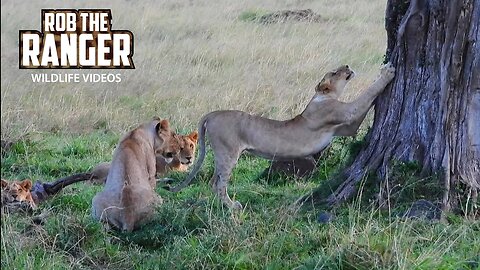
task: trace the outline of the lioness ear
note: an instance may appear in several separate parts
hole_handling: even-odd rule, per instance
[[[333,89],[331,85],[329,80],[325,81],[323,80],[315,87],[316,92],[320,92],[325,94],[331,92]]]
[[[160,129],[167,131],[171,130],[170,129],[168,120],[165,119],[161,121],[160,124]]]
[[[21,187],[27,190],[31,190],[32,186],[32,184],[31,180],[27,179],[23,180],[20,184]]]
[[[8,186],[8,181],[7,181],[3,179],[1,179],[1,188],[4,188]]]
[[[159,133],[157,134],[167,131],[165,132],[169,132],[170,131],[169,124],[168,120],[164,119],[165,120],[162,120],[158,123],[157,124],[155,128],[157,133]]]
[[[198,137],[198,132],[196,131],[193,132],[188,135],[188,136],[190,139],[196,143],[197,143]]]

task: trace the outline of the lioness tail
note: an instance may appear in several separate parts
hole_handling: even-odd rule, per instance
[[[183,182],[176,186],[172,188],[168,188],[169,191],[173,192],[177,192],[188,186],[195,177],[202,165],[206,154],[206,149],[205,136],[207,117],[205,117],[199,122],[198,129],[199,135],[199,139],[198,143],[200,148],[199,149],[199,155],[193,167],[186,180],[183,181]]]

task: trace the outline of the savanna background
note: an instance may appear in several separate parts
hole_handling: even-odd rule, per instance
[[[203,114],[220,109],[237,109],[276,119],[287,119],[299,114],[314,93],[314,88],[325,72],[347,63],[358,73],[342,99],[351,100],[374,80],[383,61],[386,44],[384,25],[385,1],[310,0],[260,1],[94,1],[10,1],[1,3],[1,139],[16,142],[2,157],[1,178],[50,181],[70,174],[87,171],[99,162],[111,160],[112,151],[122,134],[155,115],[169,119],[179,133],[192,131]],[[376,207],[372,193],[376,185],[363,181],[358,197],[334,211],[335,219],[327,224],[318,224],[317,219],[320,209],[297,210],[289,207],[296,199],[323,183],[344,166],[362,143],[362,138],[372,120],[368,116],[357,138],[336,139],[320,162],[320,170],[309,179],[298,180],[282,176],[258,177],[269,162],[250,156],[244,156],[234,171],[229,192],[247,206],[240,214],[233,215],[216,200],[207,184],[213,169],[211,152],[195,184],[179,194],[171,194],[158,187],[157,191],[165,200],[153,222],[138,231],[127,234],[106,231],[90,217],[91,198],[102,188],[81,183],[70,186],[42,205],[33,214],[47,214],[44,224],[37,225],[32,222],[32,215],[1,213],[1,264],[6,269],[378,269],[478,269],[480,258],[480,224],[463,216],[450,216],[446,222],[397,218],[398,212],[412,201],[436,192],[427,180],[417,176],[418,168],[413,164],[400,164],[394,175],[403,182],[395,201],[399,207],[384,209]],[[135,38],[134,70],[42,70],[18,70],[18,29],[40,29],[41,8],[111,8],[113,17],[112,28],[132,30]],[[121,73],[122,83],[32,83],[30,74],[35,73]],[[321,22],[288,22],[268,25],[257,23],[256,18],[270,12],[308,8],[322,16]],[[172,177],[183,180],[184,174],[176,173]]]

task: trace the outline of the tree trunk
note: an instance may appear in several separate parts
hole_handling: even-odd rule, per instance
[[[357,183],[368,173],[375,173],[380,180],[387,178],[392,160],[418,163],[422,169],[422,175],[439,174],[441,179],[439,184],[445,187],[443,203],[447,210],[458,186],[466,187],[464,196],[472,196],[477,203],[476,193],[480,190],[480,29],[480,0],[388,0],[386,15],[386,27],[388,39],[386,58],[396,66],[396,77],[375,102],[375,113],[373,126],[366,138],[367,143],[349,167],[344,170],[341,176],[344,181],[326,201],[332,205],[340,203],[355,193]],[[317,201],[324,201],[315,191],[308,198]]]

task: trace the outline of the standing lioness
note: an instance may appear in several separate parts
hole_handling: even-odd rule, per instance
[[[118,147],[114,150],[113,159],[108,174],[104,189],[93,198],[92,205],[92,214],[94,218],[124,231],[131,231],[150,217],[156,205],[163,201],[155,192],[156,155],[160,155],[169,160],[177,156],[180,150],[177,136],[170,130],[168,121],[158,119],[142,125],[125,135],[120,141]]]
[[[199,135],[200,154],[196,164],[186,180],[171,190],[175,192],[188,185],[195,176],[201,166],[205,156],[205,134],[208,133],[210,145],[214,153],[215,163],[215,171],[211,181],[214,192],[218,195],[224,204],[231,208],[241,209],[242,205],[237,201],[232,201],[227,192],[227,184],[232,170],[242,152],[247,151],[265,158],[274,159],[304,157],[320,152],[331,142],[333,136],[351,136],[356,134],[358,128],[365,117],[374,100],[384,89],[387,84],[393,79],[395,70],[390,63],[381,68],[380,76],[361,96],[351,103],[345,103],[338,100],[346,85],[354,76],[354,72],[346,65],[326,74],[316,88],[316,93],[303,112],[289,121],[278,121],[248,114],[241,111],[216,111],[208,114],[202,118],[198,125]]]

